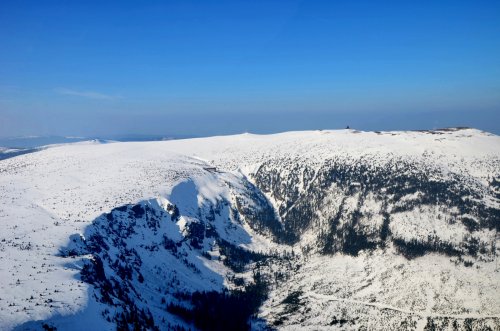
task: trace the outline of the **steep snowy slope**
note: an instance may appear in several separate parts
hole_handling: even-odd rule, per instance
[[[0,328],[37,329],[54,326],[60,329],[112,329],[139,324],[150,329],[244,327],[246,319],[258,309],[252,322],[253,328],[312,329],[402,329],[447,328],[500,329],[500,275],[498,270],[500,211],[500,138],[475,129],[413,132],[360,132],[352,130],[295,132],[263,136],[247,134],[232,136],[158,142],[65,145],[0,161]],[[206,316],[207,302],[217,303],[213,316],[227,312],[234,324],[218,325]]]
[[[330,328],[331,324],[354,329],[368,325],[390,329],[432,326],[455,328],[497,328],[500,303],[498,265],[498,231],[500,224],[498,179],[500,168],[498,138],[475,130],[466,129],[418,132],[361,133],[357,131],[289,133],[277,144],[259,137],[244,138],[252,141],[252,152],[213,153],[213,162],[236,164],[242,159],[251,160],[246,172],[255,184],[273,203],[285,227],[274,232],[278,241],[293,245],[304,254],[303,268],[289,282],[280,284],[263,307],[263,316],[272,324],[283,328],[309,326],[315,329]],[[291,308],[284,304],[288,294],[299,303]],[[218,160],[221,155],[234,155],[234,159]]]

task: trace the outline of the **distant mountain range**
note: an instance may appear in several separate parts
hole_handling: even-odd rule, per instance
[[[86,137],[80,136],[31,136],[9,137],[0,138],[0,146],[7,148],[28,149],[55,144],[72,143],[82,141],[99,139],[100,140],[109,140],[126,142],[129,141],[155,141],[179,139],[192,138],[194,137],[191,135],[148,135],[133,134],[129,135],[101,136]]]
[[[86,137],[46,136],[30,136],[12,137],[0,138],[0,160],[37,151],[53,145],[66,144],[85,141],[99,141],[103,142],[118,141],[122,142],[141,141],[161,141],[179,139],[193,138],[193,136],[183,135],[164,136],[156,135],[136,135],[123,135],[104,138],[96,137]]]

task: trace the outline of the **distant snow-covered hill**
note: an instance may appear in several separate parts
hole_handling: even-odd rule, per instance
[[[57,146],[0,161],[0,329],[108,330],[134,328],[169,330],[274,329],[349,330],[500,329],[500,271],[498,267],[500,214],[500,137],[473,129],[449,129],[417,132],[363,132],[352,130],[293,132],[271,135],[242,135],[167,141],[102,144],[82,143]]]

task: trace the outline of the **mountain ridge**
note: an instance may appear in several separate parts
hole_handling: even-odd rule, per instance
[[[101,313],[93,320],[98,328],[111,329],[138,321],[164,329],[179,327],[209,328],[212,324],[195,325],[194,316],[203,316],[205,295],[225,305],[251,293],[261,308],[249,311],[254,329],[274,328],[293,329],[297,327],[357,329],[370,323],[377,328],[418,329],[440,327],[498,328],[499,300],[485,289],[498,289],[498,254],[500,137],[473,129],[459,129],[428,132],[360,132],[353,130],[290,132],[273,135],[242,135],[157,142],[63,145],[1,161],[0,223],[4,229],[0,249],[0,260],[10,262],[0,270],[3,281],[0,320],[2,328],[55,326],[61,329],[78,327],[78,318],[70,314],[87,310]],[[211,277],[192,275],[182,291],[167,291],[164,304],[158,295],[141,303],[140,296],[121,295],[122,289],[134,293],[145,287],[154,292],[159,280],[150,280],[154,263],[145,271],[136,265],[158,254],[175,257],[170,267],[163,267],[163,279],[183,268],[213,268],[222,280],[217,288],[193,285]],[[158,224],[170,224],[166,233],[152,246]],[[136,247],[136,240],[122,246],[137,233],[142,246],[135,257],[128,246]],[[25,293],[20,287],[30,288],[36,296],[19,301],[19,295]],[[122,288],[113,282],[113,278],[129,282]],[[115,262],[123,254],[125,261],[121,270]],[[157,219],[144,219],[148,213],[163,215]],[[85,274],[105,274],[105,278],[93,279]],[[123,233],[112,229],[117,224],[128,230]],[[265,282],[266,294],[258,287]],[[196,291],[196,303],[189,301]],[[115,243],[103,243],[114,237]],[[345,266],[341,273],[336,266]]]

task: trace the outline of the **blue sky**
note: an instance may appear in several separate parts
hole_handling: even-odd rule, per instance
[[[500,2],[475,0],[363,1],[258,1],[207,1],[4,1],[0,1],[0,136],[35,135],[117,135],[124,134],[205,135],[243,132],[273,132],[286,130],[355,127],[368,130],[393,129],[419,129],[450,126],[473,126],[500,134]]]

